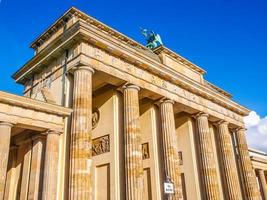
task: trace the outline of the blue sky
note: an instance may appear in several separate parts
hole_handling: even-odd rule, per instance
[[[267,0],[208,0],[204,1],[196,0],[143,1],[139,0],[131,1],[74,0],[76,1],[64,0],[57,1],[53,0],[40,1],[26,0],[0,0],[0,89],[21,95],[22,87],[14,83],[10,76],[15,71],[33,56],[33,51],[29,48],[29,44],[70,7],[74,6],[141,43],[145,43],[139,31],[139,26],[150,29],[160,34],[165,45],[203,68],[207,71],[206,79],[211,82],[231,93],[236,101],[255,111],[262,117],[267,116],[267,92],[266,88],[267,48]]]

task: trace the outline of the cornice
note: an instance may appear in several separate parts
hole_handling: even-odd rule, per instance
[[[116,38],[121,41],[131,45],[136,46],[142,49],[146,49],[147,48],[134,40],[115,30],[101,22],[74,7],[72,7],[67,11],[54,23],[35,40],[34,40],[30,46],[31,47],[35,49],[35,48],[43,43],[50,38],[53,33],[64,25],[69,19],[73,17],[77,17],[87,22],[91,25],[96,27],[106,33]]]
[[[205,80],[204,79],[204,83],[207,87],[211,88],[211,89],[223,94],[224,95],[229,98],[232,98],[232,95],[224,90]]]
[[[153,52],[157,54],[164,53],[168,55],[176,60],[177,60],[183,64],[187,66],[195,71],[199,72],[200,74],[204,74],[207,72],[198,66],[194,64],[185,58],[169,49],[166,47],[162,45],[153,50]]]
[[[265,156],[267,159],[267,153],[263,151],[261,151],[257,149],[249,148],[249,152],[253,153],[254,154],[260,155],[261,156]]]
[[[30,44],[30,47],[34,49],[35,50],[51,37],[55,32],[65,25],[68,20],[72,18],[76,12],[77,11],[79,11],[76,8],[72,7],[69,9],[58,19],[49,27],[40,35]]]
[[[141,44],[130,38],[99,21],[83,12],[74,7],[72,7],[66,12],[53,24],[31,44],[31,48],[35,49],[35,50],[51,37],[55,32],[66,24],[67,21],[73,17],[78,17],[76,18],[81,19],[100,30],[115,38],[120,41],[128,45],[136,47],[145,50],[147,50],[147,48]],[[161,46],[152,51],[157,54],[161,52],[163,52],[167,54],[180,62],[193,70],[194,70],[202,74],[206,74],[206,71],[194,64],[188,60],[167,48],[162,46]]]
[[[53,55],[57,52],[62,51],[65,49],[67,44],[73,42],[72,39],[73,38],[78,34],[79,25],[79,21],[78,21],[72,25],[64,34],[65,35],[61,35],[53,40],[46,48],[41,51],[28,61],[12,75],[12,77],[16,82],[21,84],[25,84],[25,81],[22,79],[28,76],[29,72],[33,71],[34,69],[44,61],[48,59],[48,56],[52,56]],[[60,40],[62,41],[59,46],[54,44]],[[70,36],[66,38],[65,34]]]
[[[34,69],[38,65],[45,60],[55,52],[65,48],[64,47],[69,41],[74,40],[74,37],[80,35],[81,29],[86,36],[85,32],[90,30],[94,37],[98,37],[107,44],[111,45],[112,52],[114,48],[127,52],[127,54],[121,55],[124,60],[130,59],[136,61],[136,66],[141,67],[145,65],[146,69],[155,74],[161,77],[165,77],[164,79],[170,82],[172,82],[187,90],[203,97],[239,114],[244,115],[248,114],[249,110],[229,99],[230,96],[217,87],[210,84],[201,84],[191,80],[173,69],[151,58],[143,53],[138,52],[136,48],[146,49],[147,48],[112,29],[74,8],[71,8],[65,15],[70,16],[69,12],[81,19],[79,20],[66,30],[66,32],[53,40],[46,48],[41,51],[31,60],[13,75],[13,78],[18,82],[20,82],[21,77],[25,76],[29,71]],[[183,58],[165,47],[164,46],[164,51],[177,58]],[[64,38],[58,47],[54,45],[54,49],[51,47],[61,38]],[[73,29],[73,34],[67,37],[63,36]],[[56,23],[49,28],[49,30],[56,26],[63,17],[56,22]],[[204,73],[205,71],[195,66],[199,73]],[[159,52],[160,50],[156,48],[155,52]],[[188,63],[193,67],[193,64]],[[44,34],[38,38],[43,37]]]
[[[246,115],[250,111],[245,108],[234,102],[228,98],[213,89],[211,89],[202,84],[200,84],[186,77],[168,66],[158,62],[146,55],[138,51],[133,47],[126,44],[124,45],[118,43],[116,39],[110,38],[104,33],[90,32],[93,37],[99,37],[103,41],[104,41],[108,44],[112,44],[113,48],[112,51],[124,51],[128,55],[123,55],[122,59],[126,60],[130,58],[135,61],[139,63],[139,67],[141,67],[142,63],[145,63],[147,70],[161,77],[165,77],[164,79],[170,82],[173,82],[183,88],[212,101],[221,105],[242,115]],[[32,70],[40,64],[36,63],[32,66],[30,64],[39,59],[38,57],[42,58],[39,63],[43,60],[47,60],[47,56],[51,56],[53,52],[55,52],[59,49],[63,49],[67,42],[71,40],[77,40],[76,36],[80,38],[85,37],[88,26],[85,22],[81,21],[77,21],[73,26],[68,29],[77,28],[77,32],[73,31],[76,35],[72,35],[68,38],[64,37],[66,39],[61,44],[51,51],[47,51],[46,48],[32,59],[34,61],[30,61],[22,68]],[[22,74],[18,72],[12,76],[18,81],[19,79],[19,73],[22,78]],[[91,27],[92,31],[98,31]],[[45,56],[41,56],[41,54],[48,54]],[[56,40],[60,40],[60,38],[54,40],[56,44]],[[81,33],[84,36],[80,36]],[[115,44],[116,46],[118,49],[115,48]]]
[[[103,33],[92,32],[93,36],[101,38],[100,40],[105,41],[106,45],[112,43],[112,51],[117,51],[122,49],[130,54],[121,54],[121,58],[125,60],[129,59],[128,62],[133,63],[131,60],[134,60],[137,67],[141,67],[145,64],[145,69],[161,77],[165,77],[164,79],[170,82],[174,82],[183,88],[188,90],[207,99],[211,100],[215,103],[219,104],[244,116],[249,114],[250,110],[244,107],[229,99],[229,95],[225,95],[217,90],[222,90],[217,87],[215,91],[215,86],[211,87],[207,87],[206,84],[201,84],[187,77],[168,66],[156,61],[148,56],[142,53],[137,51],[134,47],[126,44],[115,43],[117,40],[113,38],[109,38]],[[88,25],[81,21],[82,30],[88,31]],[[117,45],[118,50],[114,48],[114,45]],[[233,108],[237,106],[237,109]]]
[[[219,92],[219,88],[216,90],[214,88],[208,87],[205,86],[207,85],[200,84],[195,81],[192,80],[168,66],[156,61],[155,60],[140,52],[136,51],[136,49],[131,46],[127,45],[115,44],[121,49],[122,49],[128,53],[127,55],[123,54],[122,59],[127,59],[133,58],[130,60],[135,60],[137,65],[135,66],[139,66],[146,65],[145,68],[151,72],[156,74],[162,77],[167,76],[169,79],[164,78],[168,81],[178,83],[182,88],[191,90],[190,89],[188,85],[193,86],[195,86],[191,88],[202,89],[201,90],[192,90],[190,91],[194,93],[198,91],[197,95],[202,95],[208,93],[205,91],[207,91],[215,96],[219,98],[223,98],[225,103],[226,102],[230,101],[235,104],[237,105],[235,106],[240,106],[236,103],[230,100],[229,99],[229,95],[225,95],[225,93]],[[107,43],[112,43],[113,46],[116,42],[111,40],[114,38],[108,39],[103,37],[105,37],[104,33],[101,37],[100,33],[92,32],[93,37],[100,37],[103,42],[103,40]],[[87,25],[82,22],[81,21],[81,26]],[[113,47],[112,51],[119,51]],[[249,112],[247,109],[241,106],[242,107],[246,110],[245,112]],[[206,94],[205,98],[210,98]],[[173,75],[175,77],[173,77],[169,75]],[[225,104],[224,102],[224,106],[228,106]]]
[[[261,158],[256,156],[250,156],[251,160],[253,161],[262,163],[267,164],[267,158],[263,159],[265,158]]]
[[[0,103],[3,103],[16,106],[34,110],[43,112],[60,116],[65,117],[70,115],[72,111],[72,109],[71,109],[56,105],[47,103],[29,98],[28,97],[20,96],[0,91]]]

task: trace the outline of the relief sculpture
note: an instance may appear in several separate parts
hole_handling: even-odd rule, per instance
[[[107,135],[97,138],[93,139],[92,146],[92,156],[96,156],[101,154],[106,153],[110,151],[110,142],[109,135]]]
[[[143,145],[142,143],[142,159],[144,160],[149,158],[150,157],[149,154],[149,148],[148,143],[144,143]]]
[[[93,109],[92,118],[92,129],[95,129],[99,121],[100,117],[100,113],[98,109],[96,108]]]

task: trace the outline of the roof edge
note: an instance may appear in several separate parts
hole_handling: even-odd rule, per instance
[[[64,117],[68,116],[72,113],[72,109],[69,108],[63,107],[59,105],[48,103],[41,101],[29,98],[30,97],[21,96],[5,92],[1,91],[0,92],[0,102],[27,108],[44,112],[51,114],[62,116]]]
[[[36,49],[34,47],[38,41],[39,40],[44,36],[58,24],[61,23],[62,19],[64,22],[64,17],[68,16],[69,13],[74,12],[82,12],[80,11],[76,8],[74,7],[69,8],[63,15],[62,15],[51,25],[46,29],[45,30],[45,31],[38,36],[37,37],[30,45],[30,48]]]
[[[177,53],[162,45],[158,47],[153,50],[154,53],[158,54],[162,52],[167,54],[173,58],[178,60],[187,66],[203,75],[204,74],[206,74],[206,71],[200,67],[193,63]]]

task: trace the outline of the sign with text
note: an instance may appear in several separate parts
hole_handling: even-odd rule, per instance
[[[174,194],[174,184],[170,182],[164,182],[164,193],[167,194]]]

